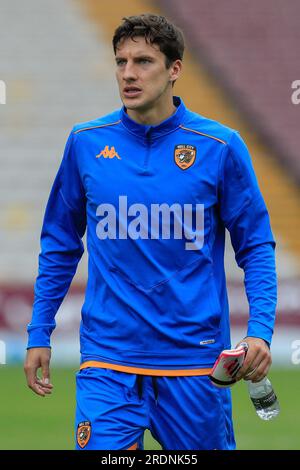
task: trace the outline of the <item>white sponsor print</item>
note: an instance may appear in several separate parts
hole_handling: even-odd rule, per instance
[[[183,208],[179,203],[175,203],[170,206],[166,203],[158,204],[151,204],[150,217],[148,207],[140,203],[136,203],[128,206],[127,197],[123,195],[119,197],[119,207],[116,209],[113,204],[107,203],[103,203],[98,206],[96,211],[96,215],[102,218],[97,225],[96,229],[96,233],[99,239],[127,239],[128,237],[134,240],[141,239],[159,239],[160,231],[162,240],[171,238],[193,240],[185,243],[185,250],[199,250],[203,247],[204,239],[204,204],[184,204]],[[150,238],[149,235],[149,219],[150,221]],[[193,227],[193,222],[195,222],[195,230]],[[127,217],[131,218],[130,222]]]
[[[300,104],[300,80],[296,80],[292,82],[291,87],[291,88],[295,90],[292,94],[291,96],[291,100],[294,105],[296,105]]]
[[[0,80],[0,104],[6,104],[6,85],[4,81],[2,80]]]

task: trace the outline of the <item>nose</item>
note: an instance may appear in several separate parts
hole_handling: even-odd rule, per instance
[[[123,79],[126,81],[133,81],[137,79],[136,69],[134,64],[132,62],[128,61],[124,67],[123,72]]]

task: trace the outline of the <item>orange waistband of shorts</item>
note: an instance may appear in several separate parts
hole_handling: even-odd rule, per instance
[[[152,369],[146,368],[132,367],[120,365],[98,361],[86,361],[80,365],[80,370],[89,367],[106,368],[122,372],[127,372],[127,373],[144,375],[157,376],[189,376],[210,375],[212,368],[186,369],[178,369],[174,370],[166,369]]]

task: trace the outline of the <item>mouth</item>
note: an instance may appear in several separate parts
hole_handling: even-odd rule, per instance
[[[139,88],[134,86],[128,86],[124,88],[123,91],[124,96],[128,98],[133,98],[139,96],[142,92],[143,91]]]

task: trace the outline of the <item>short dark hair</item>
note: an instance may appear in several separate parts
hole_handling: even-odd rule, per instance
[[[184,39],[182,31],[176,26],[170,22],[163,16],[151,14],[142,14],[137,16],[131,16],[122,18],[123,22],[115,31],[112,42],[113,44],[114,53],[116,54],[117,47],[120,41],[129,38],[140,37],[144,37],[147,42],[158,45],[160,50],[166,57],[166,66],[168,69],[173,62],[178,59],[182,60],[184,51]]]

